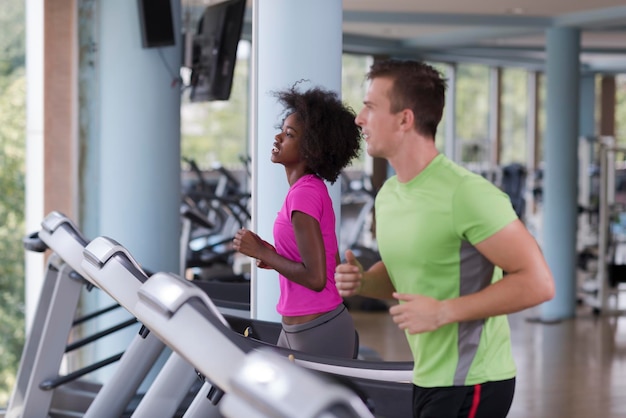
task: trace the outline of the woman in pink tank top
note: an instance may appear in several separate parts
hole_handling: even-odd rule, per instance
[[[342,170],[359,154],[361,143],[360,129],[354,124],[355,112],[341,102],[336,93],[316,87],[300,93],[295,87],[275,93],[286,112],[279,133],[275,136],[271,152],[271,162],[283,165],[290,188],[274,223],[274,246],[246,228],[239,231],[232,242],[236,250],[257,260],[258,267],[274,269],[279,274],[280,292],[277,310],[282,317],[282,330],[277,345],[314,354],[351,358],[356,357],[357,350],[354,324],[335,286],[334,273],[339,257],[333,206],[324,180],[334,184]]]

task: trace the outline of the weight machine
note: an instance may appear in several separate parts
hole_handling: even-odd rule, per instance
[[[618,146],[613,137],[604,136],[596,138],[582,138],[579,152],[580,170],[579,179],[579,203],[581,207],[581,215],[579,220],[578,251],[586,251],[596,245],[595,249],[597,264],[594,274],[583,283],[582,301],[593,309],[593,313],[623,313],[624,309],[620,307],[619,294],[625,291],[621,286],[626,280],[626,213],[623,198],[616,199],[616,193],[621,191],[626,185],[617,181],[618,167],[616,161],[617,155],[626,153],[626,148]],[[597,160],[597,166],[591,163]]]

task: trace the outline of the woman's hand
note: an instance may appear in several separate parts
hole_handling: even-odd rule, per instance
[[[264,262],[260,259],[257,259],[256,263],[258,268],[268,269],[272,269],[272,267]],[[268,242],[267,241],[263,241],[263,244],[268,248],[275,252],[276,252],[276,250],[274,246]]]
[[[257,259],[257,267],[267,269],[273,268],[270,266],[261,260],[268,258],[263,256],[269,250],[276,252],[275,247],[266,241],[262,240],[257,234],[242,227],[236,234],[233,240],[233,245],[234,249],[243,254]]]

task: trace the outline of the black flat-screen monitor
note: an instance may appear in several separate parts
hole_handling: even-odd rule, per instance
[[[171,0],[138,0],[140,24],[142,37],[142,46],[145,48],[171,46],[175,45],[174,27],[172,13]]]
[[[193,40],[192,53],[191,84],[190,98],[191,102],[222,100],[228,100],[231,91],[234,71],[237,55],[237,48],[241,35],[246,5],[246,0],[229,0],[224,2],[208,6],[205,10],[198,24],[198,30]]]

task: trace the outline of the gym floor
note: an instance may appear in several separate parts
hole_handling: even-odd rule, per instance
[[[518,369],[516,392],[509,418],[626,418],[626,315],[594,315],[589,307],[580,306],[576,318],[551,324],[535,323],[532,319],[537,317],[536,311],[532,309],[509,316],[513,343],[513,351]],[[411,355],[403,333],[398,329],[385,311],[370,311],[351,309],[360,337],[362,353],[390,361],[411,361]]]

